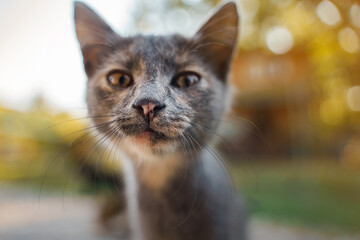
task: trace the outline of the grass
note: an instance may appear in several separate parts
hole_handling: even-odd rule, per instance
[[[256,216],[273,219],[282,222],[310,226],[335,231],[341,231],[360,232],[360,172],[344,168],[337,164],[332,162],[310,163],[309,162],[303,163],[298,162],[294,163],[286,162],[288,163],[275,163],[267,164],[261,163],[245,164],[241,164],[233,166],[232,170],[234,181],[240,188],[246,200],[251,213]]]

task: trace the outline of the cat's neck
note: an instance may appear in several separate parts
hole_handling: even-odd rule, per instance
[[[176,232],[181,230],[173,230],[178,224],[185,228],[183,221],[190,224],[189,229],[193,225],[199,225],[186,220],[192,212],[194,206],[197,206],[197,213],[207,218],[206,212],[201,204],[204,188],[203,189],[202,173],[197,166],[202,160],[197,158],[202,154],[198,153],[190,158],[180,154],[175,154],[164,157],[153,163],[148,162],[144,162],[144,159],[131,159],[127,158],[124,171],[126,186],[126,191],[129,215],[130,224],[133,234],[133,239],[139,240],[150,239],[176,239]],[[165,224],[166,233],[162,231],[163,223],[158,219],[169,219]],[[156,209],[163,209],[160,213]],[[210,238],[200,238],[204,240]],[[154,217],[155,216],[160,216],[160,218]]]
[[[160,191],[165,187],[167,183],[171,182],[176,176],[183,174],[191,168],[192,163],[191,159],[183,154],[179,153],[175,153],[159,156],[151,156],[150,159],[144,159],[144,156],[140,156],[134,153],[128,152],[126,154],[131,162],[134,172],[138,186],[144,187],[149,189],[155,192]],[[193,158],[197,157],[196,152],[190,157]]]

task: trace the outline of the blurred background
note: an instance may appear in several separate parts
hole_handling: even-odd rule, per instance
[[[235,185],[243,192],[251,217],[251,239],[360,239],[360,3],[354,0],[237,0],[241,16],[239,47],[232,69],[232,83],[235,87],[233,109],[219,133],[226,141],[219,139],[218,147],[231,169]],[[98,175],[96,183],[85,173],[88,163],[112,174],[119,168],[114,159],[116,154],[113,150],[107,152],[94,145],[84,100],[86,79],[83,69],[81,55],[74,32],[72,1],[38,0],[0,0],[0,239],[53,239],[60,232],[65,239],[107,239],[94,230],[98,202],[104,201],[114,188],[113,181],[103,181]],[[216,0],[90,0],[84,1],[94,8],[112,27],[125,36],[141,32],[158,34],[179,33],[191,36],[220,1]]]

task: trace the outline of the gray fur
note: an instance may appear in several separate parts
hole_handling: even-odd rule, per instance
[[[231,186],[226,172],[217,161],[216,155],[209,145],[218,126],[220,116],[225,113],[227,107],[228,90],[227,77],[237,40],[238,18],[235,3],[228,3],[221,7],[200,29],[192,38],[186,38],[180,35],[158,36],[147,36],[139,35],[125,38],[118,35],[94,12],[81,2],[75,2],[75,23],[77,35],[83,55],[85,70],[88,76],[87,95],[87,104],[91,116],[109,116],[102,118],[93,118],[94,125],[109,122],[107,129],[99,126],[98,131],[115,137],[109,139],[125,153],[135,164],[134,170],[137,182],[137,190],[136,199],[128,199],[128,204],[136,201],[140,216],[136,218],[141,229],[132,229],[142,233],[134,236],[141,236],[147,240],[175,240],[179,239],[216,240],[245,240],[245,213],[241,202]],[[117,69],[130,73],[134,82],[129,88],[119,89],[110,87],[106,80],[107,73]],[[195,72],[202,79],[196,84],[188,88],[178,88],[171,84],[175,75],[185,71]],[[152,122],[134,107],[140,101],[150,101],[159,103],[164,107],[155,114]],[[153,131],[148,137],[140,138],[141,134],[150,127]]]

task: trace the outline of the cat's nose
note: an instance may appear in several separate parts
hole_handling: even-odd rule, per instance
[[[133,106],[136,109],[140,110],[144,115],[147,118],[151,121],[153,120],[154,115],[155,115],[160,111],[165,108],[165,104],[153,99],[149,99],[145,98],[146,99],[141,99],[135,102]]]

